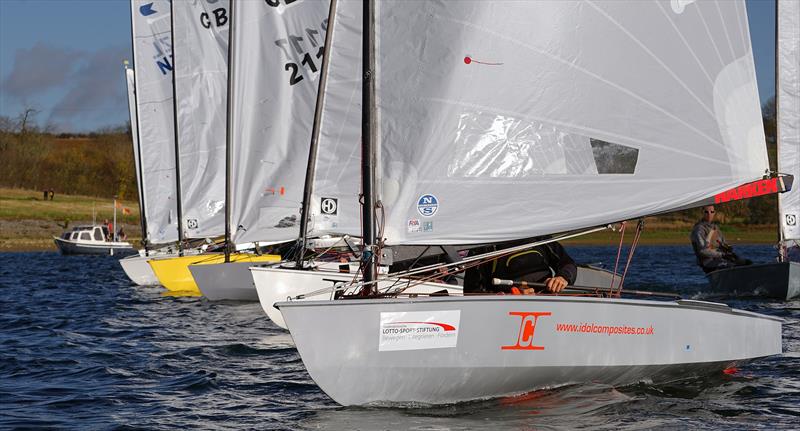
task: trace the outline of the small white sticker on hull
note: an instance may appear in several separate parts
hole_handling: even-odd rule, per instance
[[[456,347],[460,322],[460,310],[449,310],[445,311],[407,312],[384,312],[380,314],[379,351],[392,351],[447,348]]]

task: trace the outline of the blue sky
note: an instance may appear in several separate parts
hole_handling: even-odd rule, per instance
[[[0,116],[16,117],[26,105],[39,110],[37,120],[41,125],[52,124],[59,131],[92,131],[103,127],[123,125],[128,118],[122,60],[131,59],[129,0],[0,0]],[[761,102],[774,95],[774,0],[747,0],[747,6]]]

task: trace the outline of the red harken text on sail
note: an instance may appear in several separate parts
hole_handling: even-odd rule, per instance
[[[738,200],[775,193],[779,193],[778,178],[772,178],[770,179],[762,180],[742,185],[737,187],[720,193],[714,196],[714,200],[715,204]]]

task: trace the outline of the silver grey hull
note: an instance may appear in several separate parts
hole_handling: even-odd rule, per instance
[[[152,257],[146,256],[139,256],[137,255],[124,258],[119,261],[124,271],[131,281],[140,286],[154,286],[159,284],[158,278],[156,276],[151,267],[147,262]]]
[[[709,293],[713,296],[746,297],[762,297],[788,300],[800,297],[800,263],[790,262],[777,262],[766,264],[759,264],[729,268],[715,271],[708,274],[710,286]]]
[[[545,388],[583,382],[600,382],[619,386],[644,380],[669,381],[719,371],[748,360],[781,353],[781,320],[698,301],[663,302],[579,297],[506,296],[279,302],[279,307],[311,378],[333,399],[343,405],[414,403],[438,404],[514,395]]]
[[[249,268],[255,264],[251,262],[229,262],[229,263],[194,265],[190,265],[189,269],[203,296],[212,301],[228,300],[256,302],[259,298]]]

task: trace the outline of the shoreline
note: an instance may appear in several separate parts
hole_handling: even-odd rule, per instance
[[[0,187],[0,253],[58,251],[51,237],[61,235],[65,229],[106,219],[113,220],[113,203],[108,199],[86,196],[60,194],[53,200],[44,200],[38,191]],[[646,224],[640,239],[640,245],[690,245],[690,233],[695,221],[687,216],[645,217]],[[749,244],[775,244],[778,240],[778,227],[774,224],[744,224],[742,219],[730,220],[719,225],[730,245]],[[140,247],[141,229],[139,222],[138,202],[120,200],[117,209],[117,225],[124,228],[132,245]],[[620,232],[605,230],[562,242],[567,246],[619,246]],[[635,223],[629,222],[624,242],[629,245],[635,233]]]
[[[58,251],[51,237],[42,237],[22,237],[0,238],[0,253],[47,252],[54,252]],[[689,231],[679,230],[657,230],[659,231],[643,232],[639,242],[639,246],[677,246],[684,245],[690,248]],[[728,240],[733,246],[744,245],[771,245],[777,242],[775,230],[765,229],[757,229],[745,231],[731,229],[731,233],[727,234]],[[569,247],[608,246],[617,247],[619,243],[619,232],[608,231],[595,233],[584,237],[562,241],[564,245]],[[140,245],[140,237],[129,237],[128,241],[137,249]],[[626,232],[624,243],[628,247],[633,236],[633,232]],[[0,224],[4,225],[9,222],[5,220]]]

